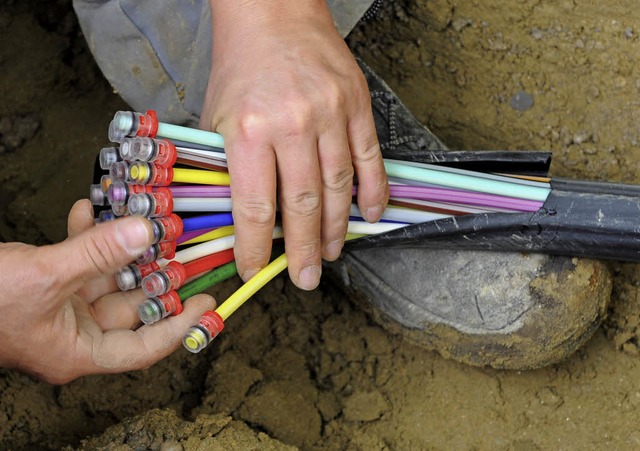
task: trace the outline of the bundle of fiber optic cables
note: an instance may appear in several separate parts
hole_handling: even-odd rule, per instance
[[[524,175],[508,175],[423,163],[385,159],[384,163],[390,182],[390,200],[379,224],[365,222],[355,202],[351,208],[346,248],[351,249],[386,246],[529,251],[636,261],[640,261],[640,186],[560,180]],[[90,196],[99,222],[126,215],[142,215],[150,219],[154,233],[154,244],[133,264],[121,269],[116,276],[119,288],[127,291],[141,286],[148,298],[137,308],[141,321],[148,325],[180,312],[185,299],[237,274],[233,251],[235,241],[228,174],[223,138],[215,133],[159,122],[153,110],[145,113],[118,111],[109,127],[109,138],[115,145],[101,150]],[[283,252],[213,311],[207,311],[183,338],[183,344],[190,352],[200,352],[224,327],[224,321],[258,290],[288,266]],[[272,238],[279,241],[284,235],[281,226],[275,225]]]

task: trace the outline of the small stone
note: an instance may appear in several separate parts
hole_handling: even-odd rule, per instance
[[[514,110],[521,111],[525,111],[530,109],[533,105],[534,101],[531,95],[525,91],[519,91],[511,97],[510,101],[510,105]]]
[[[573,143],[579,145],[584,143],[590,140],[591,136],[591,133],[585,130],[581,130],[573,135],[572,139]]]
[[[535,40],[539,40],[543,38],[544,36],[544,32],[541,30],[537,28],[535,28],[531,31],[531,35]]]
[[[455,18],[451,23],[451,27],[457,32],[459,32],[472,24],[471,20],[467,18]]]

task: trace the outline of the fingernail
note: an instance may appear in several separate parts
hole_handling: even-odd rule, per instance
[[[151,243],[151,239],[149,231],[145,224],[142,220],[136,220],[134,221],[117,221],[117,232],[119,241],[128,252],[133,256],[138,256],[148,249]]]
[[[256,275],[259,271],[258,269],[248,269],[242,273],[242,280],[246,282]]]
[[[365,219],[369,222],[375,222],[379,221],[382,214],[382,208],[379,204],[378,206],[370,207],[366,209],[365,214]]]
[[[325,248],[325,258],[330,261],[334,260],[338,258],[341,252],[342,248],[344,244],[344,240],[340,239],[332,242],[328,244]]]
[[[321,272],[319,266],[312,265],[304,268],[300,271],[298,279],[299,286],[301,289],[309,291],[315,289],[318,285],[320,280],[320,276]]]

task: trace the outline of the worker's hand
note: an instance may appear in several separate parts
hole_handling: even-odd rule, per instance
[[[112,373],[145,368],[173,352],[180,344],[182,336],[204,311],[213,307],[215,303],[209,295],[198,295],[187,301],[183,313],[151,325],[140,326],[136,308],[145,297],[141,290],[118,292],[113,275],[119,268],[130,263],[151,245],[152,230],[148,221],[140,217],[130,217],[93,226],[90,202],[84,200],[76,203],[69,214],[69,238],[61,243],[49,246],[37,247],[19,243],[0,243],[0,341],[0,365],[25,371],[52,383],[63,383],[87,374]]]
[[[275,218],[277,196],[284,229],[290,276],[298,287],[309,290],[318,286],[321,271],[321,258],[334,261],[340,254],[346,233],[351,201],[354,170],[359,180],[358,204],[366,219],[373,222],[379,219],[388,199],[388,185],[373,120],[370,96],[365,78],[345,43],[336,30],[325,0],[210,0],[213,20],[213,61],[200,127],[220,132],[224,137],[232,188],[233,212],[237,238],[235,252],[240,275],[247,280],[268,262]]]

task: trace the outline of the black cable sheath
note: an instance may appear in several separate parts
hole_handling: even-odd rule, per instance
[[[382,234],[365,237],[346,243],[345,250],[353,250],[382,247],[428,248],[542,253],[613,260],[640,262],[640,186],[582,181],[558,180],[552,182],[552,191],[540,210],[533,213],[497,213],[475,214],[443,219],[414,225]]]

